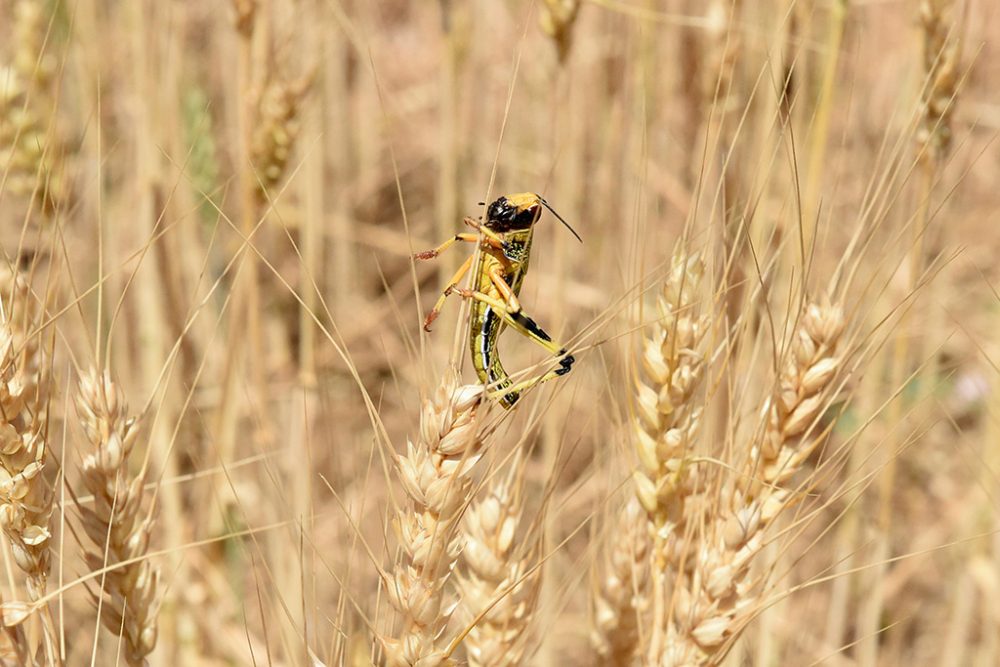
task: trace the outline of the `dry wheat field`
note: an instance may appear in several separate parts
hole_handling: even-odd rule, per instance
[[[51,0],[0,0],[0,664],[51,666],[513,665],[1000,666],[1000,6],[993,0]],[[580,244],[549,209],[532,219],[531,269],[514,299],[510,237],[492,229],[487,205],[506,193],[537,193],[583,239]],[[501,358],[521,397],[508,409],[502,377],[480,378],[481,358]],[[429,333],[421,325],[448,286],[451,293]],[[556,343],[522,335],[529,315]],[[498,303],[477,317],[473,287]],[[428,250],[461,233],[467,237],[433,258]],[[467,258],[478,258],[467,278],[451,279]],[[497,312],[509,323],[497,341]]]

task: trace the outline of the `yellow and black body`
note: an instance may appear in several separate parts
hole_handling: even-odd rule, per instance
[[[489,205],[485,223],[466,218],[465,223],[481,232],[477,234],[458,234],[435,249],[414,255],[419,259],[431,259],[457,241],[480,242],[480,251],[476,265],[472,265],[473,257],[469,257],[449,283],[424,323],[426,331],[437,316],[447,297],[452,291],[472,300],[469,322],[469,343],[473,364],[481,382],[487,385],[505,408],[511,408],[525,388],[569,372],[575,360],[535,322],[523,312],[518,298],[529,264],[534,228],[545,208],[552,210],[538,194],[520,193],[500,197]],[[508,326],[539,344],[559,359],[559,367],[537,379],[515,384],[504,369],[497,352],[497,342],[502,331]],[[473,272],[472,290],[458,287],[458,283],[471,268]],[[564,220],[552,211],[564,225]]]

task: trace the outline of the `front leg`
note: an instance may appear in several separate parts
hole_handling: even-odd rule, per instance
[[[442,243],[437,247],[430,250],[414,253],[414,259],[423,260],[427,260],[435,258],[455,243],[460,241],[473,243],[479,240],[478,235],[467,233],[460,233]]]
[[[481,234],[487,239],[488,244],[497,249],[502,250],[506,247],[506,243],[504,239],[501,235],[485,226],[477,220],[466,216],[463,220],[464,224],[474,229]]]

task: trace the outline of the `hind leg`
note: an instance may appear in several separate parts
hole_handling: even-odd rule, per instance
[[[464,297],[480,301],[490,306],[508,326],[537,343],[559,359],[559,367],[538,378],[530,379],[506,389],[501,393],[515,392],[569,373],[575,361],[574,356],[567,354],[566,348],[556,342],[532,319],[524,314],[517,301],[504,300],[476,291],[456,288],[452,290]],[[501,282],[509,289],[501,277]]]

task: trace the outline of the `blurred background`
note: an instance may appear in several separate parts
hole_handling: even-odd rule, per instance
[[[86,565],[76,496],[87,442],[73,403],[78,374],[107,367],[140,425],[130,470],[144,472],[151,558],[160,573],[155,665],[372,664],[394,620],[378,572],[399,560],[392,515],[403,498],[390,455],[418,436],[421,405],[452,361],[472,383],[461,300],[453,296],[431,334],[421,332],[423,317],[469,249],[457,247],[428,264],[409,257],[452,236],[501,193],[537,191],[581,234],[582,246],[547,213],[537,227],[531,269],[520,297],[526,311],[578,358],[572,374],[532,391],[512,415],[491,407],[486,472],[523,464],[524,513],[543,554],[544,575],[524,664],[603,664],[590,647],[593,590],[636,464],[629,424],[637,342],[677,244],[703,254],[720,316],[745,325],[747,342],[728,354],[756,393],[773,384],[768,319],[788,322],[801,300],[834,291],[852,314],[857,354],[833,435],[842,458],[815,487],[814,511],[774,553],[771,598],[727,658],[731,665],[1000,665],[1000,540],[998,534],[1000,327],[1000,149],[1000,6],[986,0],[716,0],[423,0],[242,0],[203,2],[4,0],[0,4],[0,241],[7,278],[29,283],[51,376],[45,478],[55,491],[48,590],[54,635],[34,617],[19,625],[42,664],[121,664],[117,633],[98,629]],[[708,436],[731,444],[760,410],[720,390]],[[510,331],[499,344],[508,370],[543,362],[545,353]],[[29,599],[19,572],[8,557],[4,601]]]

